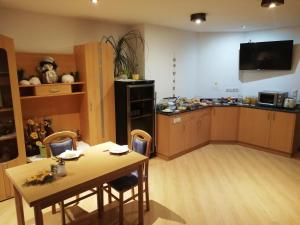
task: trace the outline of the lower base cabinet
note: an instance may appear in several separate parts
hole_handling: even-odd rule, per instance
[[[177,156],[185,152],[209,141],[210,137],[210,124],[211,116],[210,109],[205,109],[197,111],[189,112],[177,115],[170,116],[158,114],[158,130],[157,135],[158,141],[157,150],[157,154],[161,156],[169,159]]]
[[[275,111],[257,109],[241,108],[240,115],[239,126],[239,130],[238,141],[245,143],[250,144],[261,147],[279,151],[287,153],[292,153],[294,149],[293,150],[293,145],[295,134],[296,117],[296,113],[275,112]]]
[[[239,110],[241,109],[238,107],[213,107],[212,109],[211,130],[211,140],[214,141],[236,141],[237,139],[238,123]]]
[[[257,109],[242,107],[212,107],[169,116],[167,115],[158,114],[157,125],[157,154],[167,159],[173,158],[211,141],[232,141],[251,145],[283,153],[289,155],[300,149],[300,113],[295,113],[279,112],[271,110]]]

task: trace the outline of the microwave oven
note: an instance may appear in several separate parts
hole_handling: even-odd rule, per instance
[[[258,95],[258,104],[261,105],[275,107],[283,107],[284,103],[284,99],[288,97],[288,92],[259,92]]]

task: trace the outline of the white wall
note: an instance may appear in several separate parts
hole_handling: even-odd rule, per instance
[[[257,92],[265,90],[284,91],[289,91],[291,96],[293,90],[298,90],[300,95],[300,67],[299,63],[300,55],[300,27],[294,27],[292,28],[286,28],[245,33],[199,33],[197,41],[198,54],[197,63],[197,82],[198,88],[197,93],[202,97],[241,96],[257,96]],[[294,45],[293,69],[290,71],[239,71],[239,44],[251,41],[254,42],[266,41],[287,40],[290,39],[294,40]],[[228,88],[239,88],[239,93],[230,93],[224,91]]]
[[[244,33],[198,33],[197,44],[196,49],[197,47],[197,94],[201,97],[210,97],[235,96],[239,93],[226,93],[225,90],[229,88],[238,88],[240,91],[242,83],[239,80],[239,44],[244,41]]]
[[[96,21],[71,18],[33,13],[16,10],[4,9],[0,8],[0,34],[8,36],[14,39],[16,51],[50,53],[73,53],[73,45],[94,41],[99,41],[103,35],[118,35],[122,34],[128,30],[128,27],[122,25],[112,24]]]
[[[145,51],[145,78],[155,80],[157,95],[158,100],[164,97],[168,97],[172,96],[173,92],[172,88],[173,84],[172,82],[173,78],[173,57],[176,57],[176,88],[175,92],[176,96],[184,96],[191,97],[195,96],[196,91],[195,88],[197,49],[195,48],[197,39],[196,33],[184,31],[163,27],[151,25],[145,25],[144,28],[145,44],[146,42]]]

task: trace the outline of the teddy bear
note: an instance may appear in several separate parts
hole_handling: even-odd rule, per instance
[[[46,57],[40,62],[38,67],[37,69],[41,77],[42,83],[56,83],[58,80],[58,76],[56,72],[57,68],[57,64],[56,64],[54,59],[51,57]]]

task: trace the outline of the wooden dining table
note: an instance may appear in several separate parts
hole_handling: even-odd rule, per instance
[[[25,225],[22,197],[30,206],[34,208],[35,223],[38,225],[43,225],[43,220],[42,209],[48,207],[96,187],[100,187],[104,184],[110,181],[125,175],[136,170],[138,171],[138,217],[139,225],[144,225],[143,206],[143,164],[148,161],[148,158],[131,150],[127,154],[115,155],[109,153],[108,149],[116,144],[111,142],[107,142],[99,145],[92,146],[85,150],[81,157],[75,160],[68,160],[65,165],[67,172],[67,176],[60,177],[49,183],[37,185],[24,185],[27,178],[34,175],[43,170],[50,170],[50,165],[57,163],[51,158],[7,169],[6,173],[13,185],[15,196],[15,204],[16,208],[18,225]],[[103,194],[102,189],[97,188],[99,192],[97,200],[99,217],[103,214]]]

